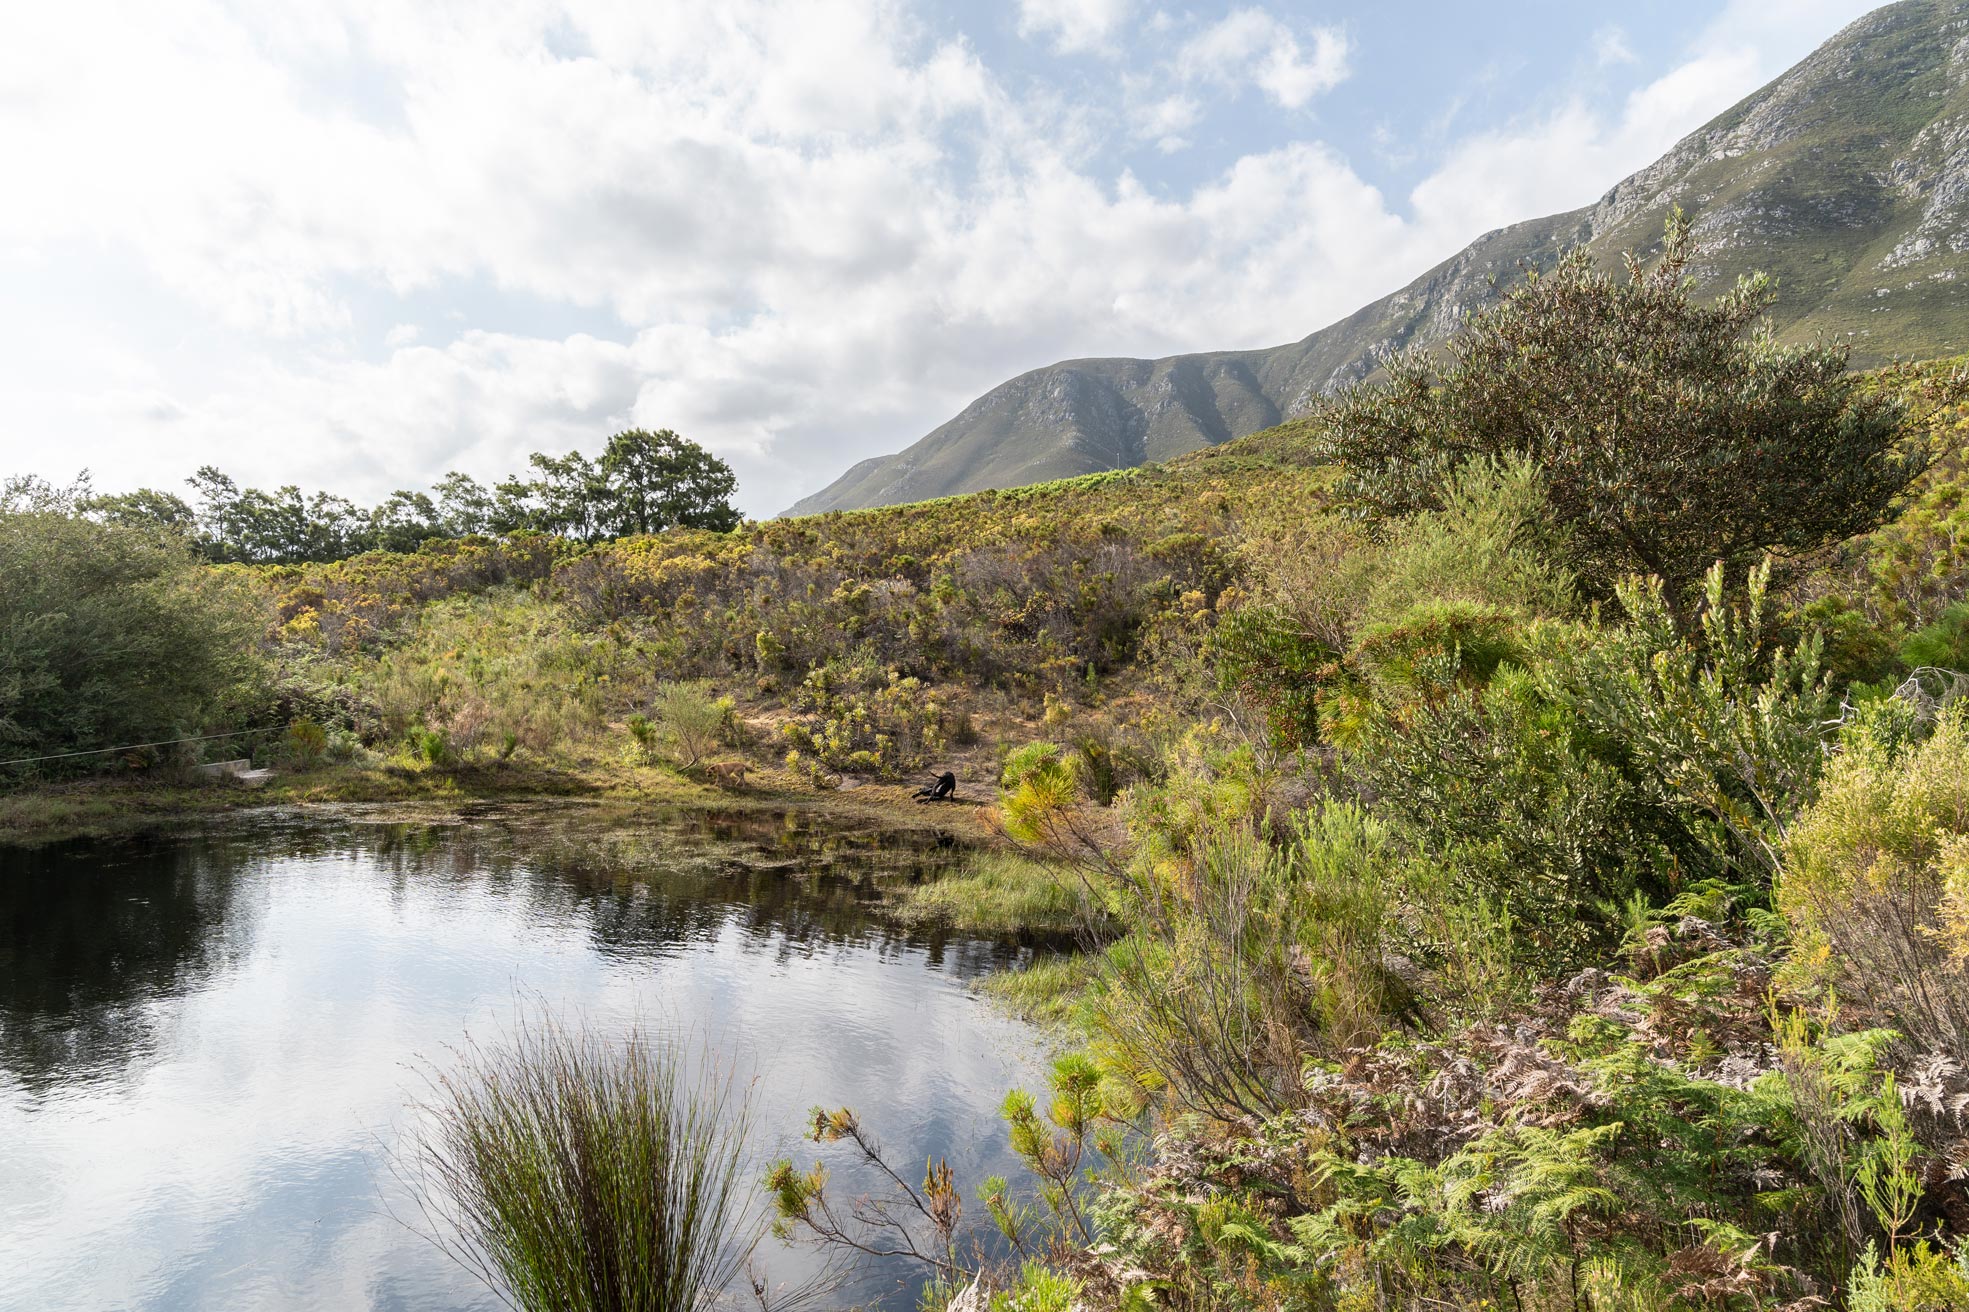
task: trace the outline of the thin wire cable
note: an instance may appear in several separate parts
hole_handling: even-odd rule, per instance
[[[198,736],[156,742],[126,745],[106,748],[0,761],[0,767],[12,766],[85,756],[173,745],[184,743],[219,740],[268,732],[269,728],[263,727],[258,729],[235,731],[230,733]]]

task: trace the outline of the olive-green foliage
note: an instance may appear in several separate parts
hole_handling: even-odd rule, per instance
[[[1129,935],[1108,949],[1093,1022],[1105,1058],[1124,1082],[1162,1093],[1184,1107],[1211,1116],[1272,1113],[1299,1102],[1297,1070],[1309,1054],[1335,1052],[1370,1039],[1407,1008],[1406,991],[1384,962],[1389,898],[1401,861],[1386,827],[1352,807],[1336,804],[1305,814],[1281,843],[1272,843],[1250,826],[1202,832],[1168,862],[1144,858],[1116,889]]]
[[[1660,888],[1680,834],[1642,801],[1632,781],[1605,756],[1572,707],[1547,697],[1525,670],[1513,666],[1491,680],[1400,703],[1395,716],[1376,716],[1346,754],[1350,772],[1389,821],[1516,927],[1515,948],[1529,963],[1549,969],[1586,963],[1610,944],[1613,910],[1638,887]]]
[[[1080,761],[1054,743],[1041,741],[1022,745],[1008,755],[1000,776],[1000,812],[1008,833],[1023,842],[1039,844],[1051,841],[1055,820],[1080,797]]]
[[[1096,479],[889,509],[745,526],[733,534],[670,533],[614,543],[569,560],[554,575],[558,590],[590,624],[621,622],[648,629],[667,677],[748,675],[769,691],[791,687],[827,662],[866,658],[906,678],[1085,698],[1107,675],[1136,663],[1148,634],[1209,611],[1235,569],[1222,543],[1234,523],[1228,488],[1256,509],[1278,505],[1310,479],[1306,471],[1281,476],[1276,487],[1244,487],[1214,465],[1200,469],[1132,471],[1128,480]]]
[[[1218,688],[1261,711],[1271,744],[1282,751],[1307,746],[1320,738],[1321,705],[1333,704],[1325,737],[1345,740],[1363,706],[1344,692],[1349,670],[1376,680],[1452,684],[1470,677],[1482,678],[1512,651],[1512,631],[1526,618],[1569,614],[1577,607],[1571,575],[1551,562],[1560,549],[1548,526],[1542,481],[1535,467],[1518,457],[1474,460],[1452,472],[1439,510],[1418,513],[1389,528],[1379,543],[1328,532],[1299,535],[1256,561],[1261,575],[1256,599],[1222,616],[1204,653],[1214,663]]]
[[[1688,274],[1694,246],[1679,214],[1669,222],[1665,253],[1649,271],[1632,262],[1625,283],[1601,274],[1581,251],[1472,316],[1439,373],[1429,356],[1410,352],[1388,364],[1389,381],[1357,387],[1326,405],[1317,420],[1328,450],[1347,467],[1341,493],[1373,516],[1398,516],[1441,505],[1446,477],[1470,459],[1516,455],[1535,463],[1573,568],[1589,592],[1604,596],[1628,572],[1660,576],[1677,604],[1719,558],[1738,576],[1768,550],[1799,554],[1874,527],[1928,461],[1901,397],[1889,389],[1869,389],[1847,370],[1846,351],[1825,345],[1781,346],[1757,328],[1773,296],[1767,279],[1749,277],[1711,306],[1693,301]]]
[[[1524,633],[1512,614],[1481,603],[1451,600],[1424,600],[1397,617],[1365,626],[1350,655],[1350,662],[1380,704],[1391,709],[1436,701],[1460,690],[1484,685],[1503,668],[1525,663]]]
[[[730,697],[716,697],[708,681],[670,681],[659,683],[649,696],[647,717],[637,716],[630,721],[631,733],[646,756],[661,752],[673,764],[684,770],[695,769],[718,745],[734,743],[738,729],[735,704]]]
[[[1837,688],[1871,684],[1882,681],[1892,682],[1902,669],[1893,631],[1884,630],[1863,611],[1835,594],[1817,597],[1795,610],[1791,620],[1800,631],[1819,634],[1823,666]]]
[[[1776,868],[1785,825],[1812,796],[1836,705],[1819,666],[1819,642],[1815,635],[1790,648],[1775,645],[1766,625],[1769,563],[1752,570],[1739,603],[1727,596],[1722,564],[1709,571],[1697,632],[1677,623],[1658,584],[1626,580],[1617,589],[1627,622],[1595,635],[1568,660],[1545,667],[1542,683],[1548,695],[1576,707],[1583,722],[1605,742],[1650,803],[1674,816],[1735,869],[1754,878],[1769,879]]]
[[[373,552],[328,564],[282,566],[239,572],[269,595],[279,638],[332,656],[380,648],[402,636],[403,627],[416,624],[424,606],[455,596],[473,596],[505,586],[533,584],[548,578],[556,560],[574,548],[562,540],[525,532],[504,539],[472,538],[427,543],[414,553]]]
[[[1078,1284],[1068,1276],[1051,1270],[1038,1262],[1029,1261],[1021,1269],[1018,1283],[1010,1289],[993,1293],[990,1303],[990,1312],[1069,1312],[1076,1304]]]
[[[1911,635],[1904,641],[1896,654],[1899,667],[1904,670],[1932,667],[1969,672],[1969,603],[1958,603],[1941,612],[1934,621]]]
[[[152,530],[91,522],[60,507],[7,509],[0,505],[0,756],[16,757],[154,741],[230,726],[229,705],[249,700],[246,685],[260,674],[257,618],[250,600],[233,581],[199,568],[180,539]]]
[[[1481,456],[1454,468],[1440,494],[1441,507],[1414,514],[1389,530],[1385,547],[1372,554],[1373,565],[1361,618],[1367,624],[1394,622],[1427,601],[1454,601],[1489,607],[1526,617],[1566,615],[1577,607],[1574,580],[1562,564],[1567,545],[1548,508],[1543,473],[1534,463],[1514,453],[1495,459]]]
[[[485,595],[452,597],[426,606],[409,632],[375,658],[361,663],[352,674],[374,705],[381,741],[409,740],[413,755],[434,766],[484,758],[508,759],[521,749],[540,754],[580,741],[599,730],[614,688],[636,673],[631,653],[604,635],[581,633],[553,608],[538,605],[523,594],[493,592]]]
[[[281,744],[282,754],[290,764],[305,769],[320,763],[330,748],[329,734],[325,728],[313,719],[301,718],[290,722]]]
[[[1833,986],[1850,1006],[1862,1006],[1928,1049],[1959,1052],[1969,1049],[1969,718],[1960,706],[1945,711],[1924,741],[1911,732],[1901,703],[1888,702],[1847,732],[1827,771],[1818,799],[1788,833],[1776,901],[1793,924],[1799,945],[1790,968],[1798,980]]]
[[[1850,1287],[1850,1312],[1951,1312],[1969,1306],[1969,1245],[1959,1247],[1953,1257],[1924,1240],[1895,1249],[1883,1265],[1876,1250],[1870,1246],[1854,1272]]]
[[[1969,406],[1952,392],[1955,378],[1969,362],[1959,358],[1867,376],[1863,387],[1896,392],[1910,412],[1924,419],[1929,433],[1930,467],[1909,490],[1908,503],[1889,523],[1844,545],[1821,573],[1821,586],[1829,587],[1886,633],[1904,632],[1926,626],[1964,595],[1969,575]]]
[[[908,922],[931,922],[962,931],[988,933],[1070,933],[1103,917],[1105,910],[1093,904],[1079,878],[1070,870],[1010,853],[982,851],[970,857],[959,870],[933,881],[912,885],[898,895],[900,916]]]
[[[1335,720],[1350,725],[1348,766],[1383,812],[1518,925],[1520,947],[1546,963],[1583,964],[1608,945],[1618,907],[1636,891],[1661,899],[1674,879],[1730,874],[1768,880],[1785,824],[1811,796],[1833,703],[1816,667],[1816,643],[1771,652],[1764,626],[1766,571],[1753,571],[1741,603],[1727,598],[1720,567],[1712,571],[1697,636],[1684,632],[1656,584],[1626,581],[1617,589],[1625,619],[1614,625],[1520,629],[1501,613],[1437,604],[1399,625],[1369,629],[1351,658],[1359,682],[1333,703]]]
[[[1211,636],[1208,654],[1214,663],[1219,691],[1236,695],[1260,710],[1270,742],[1279,750],[1293,750],[1318,741],[1319,695],[1325,682],[1337,672],[1340,654],[1297,626],[1288,611],[1280,607],[1262,604],[1239,607],[1224,616]]]
[[[796,717],[783,726],[784,736],[795,752],[809,755],[835,769],[895,778],[924,766],[946,747],[955,719],[943,697],[920,680],[883,667],[864,652],[848,660],[831,660],[810,671],[791,700]]]

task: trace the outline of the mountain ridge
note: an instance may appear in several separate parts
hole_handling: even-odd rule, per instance
[[[1969,0],[1902,0],[1856,20],[1782,75],[1683,138],[1657,161],[1621,180],[1590,205],[1494,229],[1396,291],[1297,341],[1270,348],[1189,353],[1153,359],[1090,357],[1043,366],[1001,383],[904,451],[864,460],[784,513],[799,515],[896,503],[1128,467],[1220,443],[1302,414],[1317,396],[1366,378],[1391,351],[1445,341],[1469,311],[1492,300],[1524,267],[1549,268],[1564,249],[1582,244],[1602,263],[1658,247],[1664,217],[1677,204],[1690,216],[1700,248],[1698,277],[1712,291],[1755,269],[1779,279],[1773,325],[1787,338],[1824,334],[1848,339],[1858,366],[1900,355],[1938,356],[1969,350],[1969,83]]]

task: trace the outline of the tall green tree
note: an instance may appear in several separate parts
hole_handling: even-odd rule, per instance
[[[271,492],[255,488],[244,489],[234,505],[230,544],[235,553],[231,558],[256,563],[272,563],[307,559],[311,540],[310,525],[305,497],[296,485],[285,485]]]
[[[1469,320],[1441,363],[1415,351],[1391,360],[1386,381],[1356,387],[1328,402],[1315,417],[1328,452],[1344,464],[1343,494],[1370,517],[1398,516],[1438,507],[1450,474],[1470,459],[1521,456],[1538,465],[1573,568],[1589,591],[1606,596],[1622,574],[1658,575],[1678,603],[1690,600],[1711,564],[1721,559],[1737,579],[1764,553],[1801,554],[1876,526],[1928,460],[1907,401],[1893,388],[1869,388],[1849,372],[1846,348],[1823,344],[1785,346],[1772,339],[1764,315],[1775,294],[1768,278],[1750,276],[1711,304],[1693,297],[1691,230],[1678,211],[1668,221],[1664,253],[1651,269],[1630,257],[1625,280],[1602,274],[1580,249]]]
[[[308,498],[306,508],[306,534],[305,555],[297,558],[318,561],[338,560],[366,549],[369,515],[348,498],[319,491]]]
[[[426,539],[443,535],[439,512],[429,496],[423,493],[399,489],[388,496],[369,515],[367,542],[371,549],[394,552],[414,552]]]
[[[466,537],[491,531],[495,507],[494,494],[468,475],[452,470],[434,488],[438,524],[444,534],[451,537]]]
[[[727,463],[704,448],[667,429],[654,432],[634,428],[612,435],[599,463],[609,494],[605,529],[612,535],[645,534],[676,526],[728,531],[741,521],[730,500],[736,488],[736,477]]]
[[[126,527],[162,529],[188,537],[196,531],[197,516],[188,502],[174,494],[149,488],[141,488],[130,493],[97,495],[83,501],[80,508],[91,517],[101,521]]]
[[[584,541],[594,541],[605,536],[607,494],[605,481],[597,465],[576,449],[560,457],[534,452],[528,461],[539,474],[530,487],[534,508],[535,526],[543,531]]]
[[[185,481],[192,489],[197,502],[196,513],[197,540],[201,551],[210,559],[217,561],[239,560],[240,517],[239,512],[241,493],[235,481],[214,466],[208,465],[200,468]]]

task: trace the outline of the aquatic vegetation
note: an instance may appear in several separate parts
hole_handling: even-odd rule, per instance
[[[749,1119],[744,1092],[725,1077],[687,1074],[686,1054],[670,1043],[640,1033],[617,1045],[587,1031],[536,1017],[498,1041],[466,1046],[454,1067],[435,1074],[424,1127],[403,1168],[438,1244],[523,1312],[586,1310],[662,1312],[712,1308],[742,1273],[765,1228],[742,1183]]]
[[[957,870],[932,881],[910,886],[897,894],[898,915],[907,923],[928,922],[962,931],[986,933],[1071,933],[1086,928],[1100,929],[1106,912],[1092,903],[1090,891],[1073,870],[1008,852],[982,851],[970,855]]]

